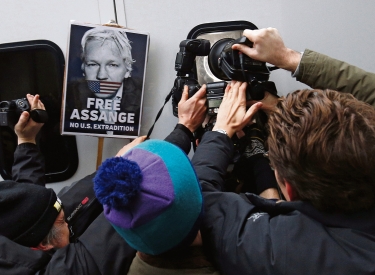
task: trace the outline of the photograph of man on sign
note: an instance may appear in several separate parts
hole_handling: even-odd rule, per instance
[[[67,78],[65,89],[65,100],[62,133],[86,134],[98,136],[135,137],[139,135],[143,94],[143,90],[148,42],[148,35],[133,32],[120,28],[99,26],[95,27],[90,27],[72,24],[69,51],[69,64],[67,68]],[[79,38],[79,53],[77,49],[77,38]],[[82,28],[87,29],[82,35]]]

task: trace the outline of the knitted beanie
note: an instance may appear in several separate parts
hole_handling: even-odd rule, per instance
[[[190,245],[195,238],[198,232],[203,209],[201,188],[194,169],[188,157],[180,148],[166,141],[154,140],[148,140],[134,147],[122,156],[108,159],[100,166],[94,180],[94,189],[97,197],[104,207],[104,214],[115,229],[134,249],[150,255],[157,255],[178,247]]]
[[[53,190],[34,184],[19,183],[8,180],[0,183],[0,234],[19,244],[29,247],[36,247],[46,237],[53,225],[61,209],[61,203]]]

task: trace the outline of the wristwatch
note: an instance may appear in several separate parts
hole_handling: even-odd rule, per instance
[[[214,130],[214,131],[224,134],[228,136],[227,132],[225,130],[221,129],[218,129]]]

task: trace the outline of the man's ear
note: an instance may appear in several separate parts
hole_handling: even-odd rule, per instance
[[[297,196],[295,191],[290,183],[286,182],[284,182],[287,195],[289,196],[289,200],[292,201],[297,200]]]
[[[130,77],[130,72],[128,70],[125,74],[124,78],[126,78]]]
[[[36,250],[47,251],[52,249],[53,247],[54,249],[53,245],[50,244],[44,245],[41,243],[36,247],[31,248],[34,250]]]

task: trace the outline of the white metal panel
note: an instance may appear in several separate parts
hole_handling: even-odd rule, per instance
[[[247,20],[260,27],[274,27],[278,28],[288,46],[299,51],[309,48],[349,62],[370,71],[375,71],[374,31],[375,21],[374,17],[375,1],[331,0],[302,1],[298,0],[279,1],[271,0],[239,0],[235,2],[220,0],[191,0],[187,1],[165,0],[150,1],[146,0],[116,0],[118,22],[126,27],[150,33],[150,46],[146,77],[141,134],[146,134],[171,87],[175,78],[174,63],[179,44],[193,27],[201,23],[237,20]],[[0,43],[36,39],[49,39],[59,45],[65,54],[69,19],[74,19],[78,21],[102,24],[114,18],[113,0],[66,0],[62,1],[50,0],[18,1],[2,0],[0,12],[1,31],[0,36]],[[97,137],[77,137],[80,160],[78,172],[68,181],[51,185],[57,190],[63,186],[79,179],[95,170]],[[152,137],[163,139],[173,128],[178,121],[172,114],[171,104],[168,103],[154,130]],[[271,73],[271,80],[275,82],[280,94],[284,94],[304,86],[290,77],[290,73],[283,71],[276,71]],[[103,159],[112,156],[128,141],[106,138],[104,142]]]
[[[1,27],[0,36],[0,43],[6,43],[40,39],[44,39],[52,41],[60,47],[65,56],[67,45],[67,41],[70,21],[75,20],[81,22],[87,22],[97,24],[103,24],[114,18],[113,0],[68,0],[60,1],[38,0],[30,1],[22,0],[18,1],[2,0],[0,11],[0,23]],[[56,191],[91,172],[95,171],[95,165],[98,139],[93,137],[78,137],[77,142],[80,165],[77,172],[72,179],[56,184],[49,184],[48,187],[53,187]]]
[[[158,110],[162,105],[173,84],[175,78],[174,63],[176,54],[181,40],[185,39],[189,31],[198,24],[212,22],[238,20],[246,20],[255,24],[258,28],[271,27],[276,27],[282,35],[286,44],[295,50],[302,51],[306,48],[311,48],[336,58],[345,60],[370,71],[375,71],[375,52],[373,48],[375,41],[375,35],[374,31],[375,21],[373,14],[375,10],[375,1],[329,0],[301,1],[295,0],[282,1],[268,0],[257,1],[253,0],[239,0],[235,2],[230,2],[222,0],[192,0],[186,1],[164,0],[153,1],[141,0],[123,0],[126,12],[127,27],[150,32],[150,51],[147,70],[145,98],[143,109],[143,121],[141,133],[145,134],[151,125]],[[280,94],[285,94],[299,88],[306,87],[292,79],[289,72],[278,70],[271,73],[271,80],[275,82]],[[171,104],[168,104],[154,130],[153,138],[164,138],[173,128],[177,120],[172,114]]]

